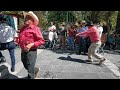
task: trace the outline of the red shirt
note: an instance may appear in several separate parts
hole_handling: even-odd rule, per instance
[[[72,30],[74,31],[69,30],[68,34],[69,32],[69,37],[75,37],[76,31]]]
[[[45,43],[44,40],[44,39],[41,33],[40,28],[34,25],[28,27],[24,26],[20,29],[19,40],[19,42],[21,49],[25,50],[23,49],[27,47],[25,46],[31,43],[34,43],[34,46],[30,49],[36,49],[41,45]]]
[[[91,28],[87,28],[89,29],[84,32],[79,33],[79,35],[85,35],[85,37],[89,37],[88,36],[90,37],[90,41],[93,42],[97,42],[101,40],[99,33],[99,32],[96,27],[92,26]]]

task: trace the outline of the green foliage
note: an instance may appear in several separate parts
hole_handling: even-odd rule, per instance
[[[109,25],[110,26],[111,26],[110,30],[114,31],[117,24],[117,17],[118,11],[40,11],[37,15],[39,16],[40,13],[40,21],[42,27],[44,27],[42,28],[46,30],[48,27],[50,22],[52,21],[58,24],[59,24],[63,22],[76,22],[78,20],[84,20],[89,21],[87,20],[97,21],[104,22],[104,21],[108,23]],[[15,14],[23,17],[22,11],[0,11],[1,13],[8,14]],[[35,12],[37,12],[36,10]]]
[[[57,22],[61,22],[66,21],[66,11],[49,11],[48,14],[48,22],[52,22],[50,21]]]

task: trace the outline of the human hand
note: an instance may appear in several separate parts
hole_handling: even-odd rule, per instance
[[[34,44],[35,43],[31,43],[27,45],[26,46],[25,51],[29,51],[32,46],[33,48]]]
[[[76,36],[79,36],[79,34],[76,34]]]

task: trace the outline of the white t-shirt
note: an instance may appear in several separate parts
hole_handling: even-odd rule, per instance
[[[51,31],[50,30],[48,37],[50,41],[52,41],[54,37],[54,33]]]
[[[5,43],[10,42],[14,40],[14,37],[18,37],[18,35],[15,29],[14,29],[5,23],[1,23],[0,26],[0,43]]]
[[[52,31],[56,30],[56,26],[54,25],[53,25],[48,29]]]
[[[56,30],[56,26],[54,25],[53,25],[47,29],[50,31],[49,34],[49,40],[51,41],[55,38],[53,37],[58,38],[57,33],[52,31]]]
[[[99,32],[100,38],[102,36],[103,28],[102,26],[96,26]]]

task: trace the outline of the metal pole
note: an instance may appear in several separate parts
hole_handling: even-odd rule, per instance
[[[66,19],[66,23],[68,23],[68,10],[67,12]]]

